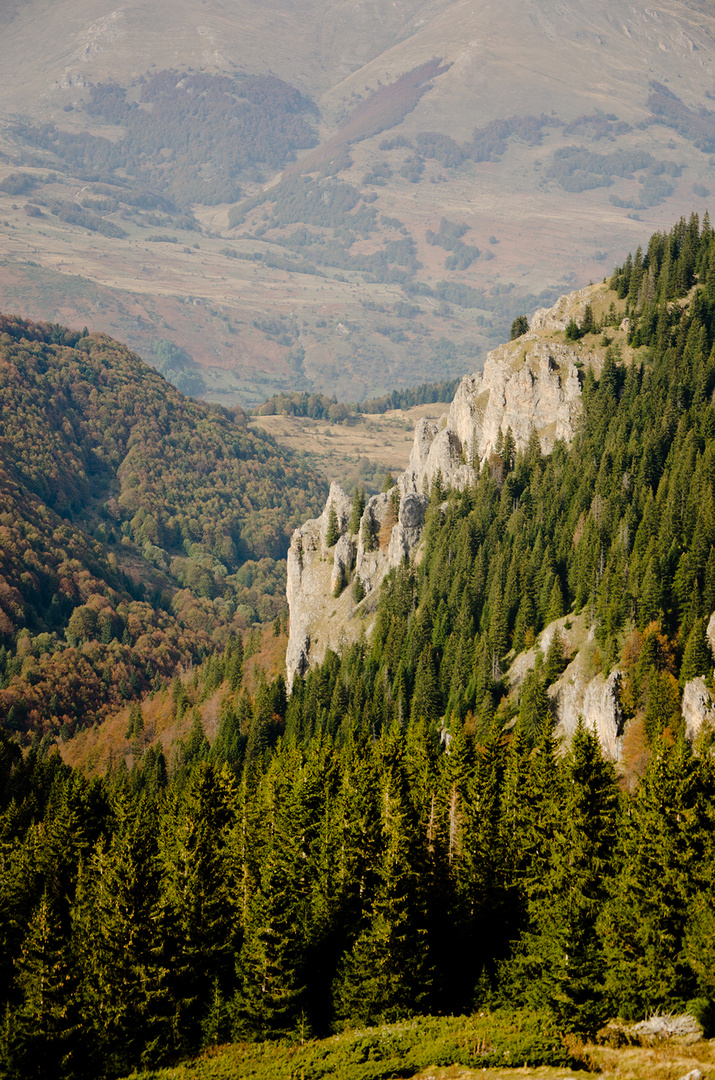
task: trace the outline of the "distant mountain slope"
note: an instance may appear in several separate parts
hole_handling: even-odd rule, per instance
[[[385,81],[437,55],[456,66],[450,80],[461,103],[439,129],[452,133],[470,110],[469,125],[521,110],[527,100],[535,113],[548,107],[574,115],[588,107],[607,110],[633,99],[632,88],[650,78],[678,78],[685,94],[713,88],[713,9],[702,0],[670,0],[655,7],[640,2],[626,5],[610,0],[588,5],[580,0],[510,0],[497,6],[485,0],[398,0],[346,5],[338,0],[317,0],[298,6],[283,0],[265,7],[241,0],[227,8],[217,0],[209,0],[199,12],[190,0],[148,5],[130,0],[117,8],[112,0],[33,0],[29,3],[6,6],[0,17],[6,59],[0,79],[0,94],[9,109],[26,114],[30,95],[48,113],[57,108],[58,91],[81,87],[90,82],[124,81],[150,69],[180,65],[222,71],[237,70],[278,74],[325,105]],[[467,99],[490,87],[476,114],[468,108]],[[29,54],[36,62],[28,69]]]
[[[149,687],[155,674],[169,675],[180,661],[189,662],[255,619],[270,619],[283,610],[283,559],[292,528],[325,491],[321,479],[268,439],[247,430],[244,414],[188,400],[124,347],[106,337],[0,318],[0,482],[2,493],[0,532],[0,712],[16,728],[82,724],[92,720],[100,708]]]
[[[486,352],[503,340],[512,319],[602,275],[647,233],[708,206],[715,137],[715,15],[708,3],[681,0],[658,5],[511,0],[501,6],[478,0],[353,4],[320,0],[301,6],[203,3],[154,4],[31,0],[0,14],[7,63],[0,74],[0,306],[29,316],[87,325],[122,338],[148,359],[159,337],[180,346],[202,367],[208,399],[250,405],[296,387],[353,400],[475,369]]]

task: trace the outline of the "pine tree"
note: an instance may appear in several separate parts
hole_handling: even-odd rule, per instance
[[[393,1022],[425,1007],[429,999],[433,974],[428,948],[426,909],[419,885],[420,849],[415,814],[410,802],[402,752],[397,735],[387,737],[383,750],[380,795],[382,834],[382,853],[378,865],[376,886],[362,926],[350,950],[343,958],[334,986],[335,1014],[339,1026]]]
[[[165,943],[163,962],[169,972],[172,1016],[171,1021],[177,1048],[196,1048],[200,1043],[202,1022],[211,1002],[216,978],[227,994],[232,990],[235,956],[237,950],[239,926],[235,910],[237,899],[231,885],[234,870],[230,839],[236,808],[236,797],[233,775],[226,766],[220,772],[211,764],[201,761],[195,766],[183,795],[174,797],[174,804],[162,822],[159,849],[162,873],[161,922]]]
[[[700,675],[704,675],[712,670],[713,662],[705,631],[705,622],[704,618],[697,618],[694,623],[687,642],[681,668],[679,681],[681,688],[688,681]]]
[[[96,1067],[114,1073],[126,1072],[136,1065],[159,1060],[172,1044],[169,1023],[168,974],[162,965],[162,944],[159,934],[159,867],[157,857],[157,824],[154,804],[141,800],[131,807],[124,796],[115,803],[117,824],[109,844],[101,839],[82,877],[73,910],[73,947],[82,971],[80,1001],[93,1033],[92,1042]]]
[[[334,505],[331,503],[328,516],[328,521],[326,537],[326,548],[332,548],[340,537],[340,531],[337,514]]]
[[[475,1004],[475,989],[483,971],[492,971],[496,959],[501,957],[506,946],[503,882],[499,833],[499,810],[504,747],[499,736],[485,737],[483,747],[473,747],[461,728],[453,733],[448,752],[440,758],[441,782],[439,793],[441,804],[439,847],[440,862],[445,863],[446,879],[443,896],[435,906],[430,893],[433,910],[431,933],[438,963],[436,1000],[445,1011],[460,1011]]]
[[[8,1056],[12,1075],[45,1080],[50,1062],[60,1075],[67,1067],[76,1049],[77,1027],[80,1019],[75,1010],[76,973],[72,964],[67,943],[55,905],[46,891],[30,918],[17,965],[15,982],[20,1001],[11,1014]]]
[[[566,665],[563,642],[561,635],[556,629],[551,638],[544,663],[543,674],[544,683],[547,687],[557,680],[563,671]]]
[[[699,822],[697,770],[690,749],[682,738],[673,745],[662,739],[654,747],[654,755],[622,821],[617,856],[617,872],[611,896],[598,923],[605,950],[605,987],[610,1010],[625,1018],[640,1018],[652,1011],[682,1009],[695,994],[696,981],[683,949],[702,856],[703,832]]]
[[[520,694],[518,728],[527,741],[532,745],[536,743],[545,729],[550,729],[552,723],[547,695],[545,689],[545,684],[540,671],[532,670],[527,673],[523,682]]]
[[[309,983],[316,975],[308,968],[307,957],[316,935],[312,919],[315,896],[319,881],[317,859],[325,795],[323,790],[327,764],[327,746],[318,737],[313,740],[307,761],[297,747],[281,748],[263,782],[262,799],[270,814],[256,882],[247,910],[245,936],[238,963],[240,984],[232,1009],[234,1016],[233,1035],[256,1038],[277,1038],[309,1032]],[[323,879],[323,890],[331,890]]]
[[[557,575],[555,575],[550,595],[546,618],[547,623],[554,621],[562,617],[565,613],[563,594],[560,581]]]
[[[411,717],[413,721],[423,719],[429,722],[435,721],[438,717],[440,712],[440,697],[438,683],[435,668],[434,652],[431,646],[427,644],[420,655],[415,674],[415,682],[411,707]]]
[[[359,490],[357,485],[354,490],[351,512],[348,529],[350,535],[355,536],[359,531],[360,523],[365,507],[365,492],[362,486]]]
[[[698,878],[692,883],[692,900],[686,923],[684,937],[684,957],[695,979],[697,1001],[689,1006],[696,1012],[707,1032],[712,1029],[715,998],[715,778],[710,754],[702,753],[699,759],[698,769],[701,791],[699,803],[701,832],[703,839],[703,856],[695,870]]]
[[[581,1032],[595,1031],[608,1013],[602,989],[605,966],[597,923],[608,894],[608,881],[617,831],[618,796],[614,768],[603,761],[596,737],[579,725],[564,764],[560,804],[555,815],[550,812],[551,826],[544,840],[547,854],[543,873],[529,878],[526,929],[517,946],[511,972],[520,996],[535,1007],[546,1007],[552,1011],[561,1024]]]

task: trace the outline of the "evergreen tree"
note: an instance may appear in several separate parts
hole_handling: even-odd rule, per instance
[[[519,729],[529,744],[534,745],[539,739],[545,729],[550,729],[552,723],[547,695],[545,689],[545,684],[540,671],[532,670],[527,673],[521,688],[519,708]]]
[[[68,1068],[77,1045],[77,1034],[80,1018],[75,1008],[76,973],[72,964],[67,943],[56,908],[48,893],[44,892],[30,918],[17,965],[15,983],[20,1002],[11,1013],[7,1055],[12,1076],[45,1078],[51,1062],[60,1074]]]
[[[544,683],[547,687],[557,680],[563,671],[566,665],[563,642],[561,635],[558,630],[555,630],[551,638],[544,663],[543,674]]]
[[[694,623],[687,642],[680,673],[679,685],[684,686],[686,682],[700,675],[704,675],[711,671],[713,666],[713,661],[705,631],[705,622],[704,618],[697,618]]]
[[[582,1032],[595,1031],[608,1013],[602,990],[605,965],[597,923],[608,894],[608,883],[617,829],[618,796],[614,768],[603,761],[596,737],[579,725],[565,761],[559,809],[547,811],[553,826],[546,835],[547,856],[543,874],[529,878],[526,931],[518,943],[512,973],[522,997],[536,1008],[545,1006],[554,1012],[560,1024]]]
[[[529,330],[529,322],[526,315],[520,315],[513,320],[511,327],[510,338],[513,340],[521,336]]]
[[[656,743],[654,755],[632,801],[629,813],[622,820],[617,857],[617,874],[610,899],[605,906],[599,924],[605,947],[605,985],[610,1011],[627,1018],[641,1018],[654,1010],[678,1011],[696,992],[696,981],[683,949],[702,856],[703,834],[699,819],[697,770],[689,748],[682,739],[673,745],[663,739]]]
[[[397,735],[387,737],[383,752],[380,797],[382,836],[382,854],[379,860],[376,887],[362,926],[352,947],[343,960],[337,975],[334,990],[336,1020],[339,1025],[389,1023],[424,1008],[429,1000],[432,978],[432,966],[428,949],[425,905],[420,888],[420,847],[414,811],[410,803],[402,752]]]
[[[340,537],[340,530],[336,511],[332,502],[329,509],[326,539],[326,545],[329,549],[334,546]]]
[[[161,925],[164,938],[163,964],[169,972],[171,1023],[177,1048],[196,1048],[200,1043],[202,1022],[211,1004],[216,978],[227,996],[232,989],[235,957],[240,927],[236,915],[237,898],[231,886],[233,867],[230,838],[236,806],[233,776],[226,767],[219,773],[213,765],[202,761],[197,764],[182,795],[174,798],[174,805],[163,820],[159,846],[162,876],[161,901]]]
[[[136,1065],[159,1060],[172,1044],[169,1026],[168,973],[162,965],[162,943],[159,934],[159,867],[157,857],[157,825],[154,805],[146,801],[130,806],[125,796],[115,803],[117,824],[109,844],[102,840],[98,844],[81,881],[73,911],[73,947],[83,974],[80,995],[83,1011],[92,1022],[95,1068],[112,1073],[126,1072]]]
[[[348,529],[349,534],[353,536],[357,535],[360,527],[360,523],[365,507],[366,500],[364,488],[360,486],[360,489],[356,486],[354,490],[352,506]]]

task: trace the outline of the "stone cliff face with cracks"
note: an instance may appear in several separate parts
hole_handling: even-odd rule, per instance
[[[338,484],[332,484],[325,509],[320,517],[309,521],[295,531],[288,554],[287,593],[290,610],[290,634],[286,657],[289,690],[297,673],[302,675],[310,665],[321,663],[328,649],[337,650],[370,629],[377,599],[377,589],[390,568],[398,566],[411,558],[421,538],[428,499],[425,495],[396,486],[389,492],[373,496],[367,502],[357,532],[353,534],[349,529],[352,501]],[[329,547],[329,524],[331,507],[335,512],[340,537]],[[364,596],[358,600],[353,587],[357,578]]]
[[[324,659],[327,649],[338,650],[372,631],[380,583],[391,568],[418,557],[429,493],[438,476],[444,486],[462,488],[471,482],[510,430],[517,449],[525,449],[532,438],[538,438],[542,452],[549,452],[557,440],[571,441],[581,409],[581,371],[590,366],[600,373],[602,355],[553,337],[556,331],[563,331],[572,317],[579,321],[586,307],[606,286],[596,285],[562,298],[551,309],[535,312],[527,333],[489,353],[482,372],[464,376],[448,412],[438,423],[422,420],[417,425],[409,464],[391,491],[369,498],[357,531],[350,531],[352,501],[339,485],[332,484],[324,512],[295,531],[288,555],[287,593],[290,609],[290,633],[286,659],[288,684]],[[575,658],[549,693],[557,731],[568,742],[580,719],[597,734],[606,755],[614,761],[621,757],[623,726],[619,701],[620,674],[615,670],[606,677],[591,670],[587,659],[594,642],[585,630],[572,644]],[[693,734],[715,715],[715,708],[704,685],[689,688],[683,703],[689,733]],[[508,676],[515,690],[535,658],[534,650],[517,658]],[[550,635],[564,620],[545,629],[540,646],[546,652]],[[331,507],[335,514],[338,538],[329,535]],[[715,624],[710,628],[715,642]]]
[[[552,309],[535,312],[529,333],[489,353],[482,372],[465,376],[446,415],[437,423],[423,420],[418,423],[408,469],[397,479],[396,492],[377,495],[368,500],[358,531],[349,535],[351,500],[339,485],[333,484],[323,514],[295,530],[289,551],[287,593],[290,609],[290,634],[286,660],[289,689],[296,674],[323,660],[327,649],[336,650],[371,630],[377,590],[389,569],[414,556],[419,545],[430,488],[439,475],[444,485],[461,488],[469,484],[509,429],[519,450],[525,448],[535,433],[544,452],[551,450],[556,439],[571,441],[581,406],[580,371],[586,363],[600,369],[600,357],[551,337],[555,330],[563,330],[572,316],[580,319],[587,302],[604,286],[598,285],[560,299]],[[349,586],[336,596],[338,583],[358,577],[365,595],[359,602]],[[340,537],[332,547],[327,546],[330,507],[335,510]]]

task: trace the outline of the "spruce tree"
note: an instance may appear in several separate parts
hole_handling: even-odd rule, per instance
[[[700,675],[704,675],[711,671],[713,666],[713,661],[705,631],[705,622],[704,618],[697,618],[694,623],[688,638],[681,668],[679,680],[681,687],[688,681]]]
[[[115,802],[116,826],[110,842],[100,840],[83,874],[73,910],[73,948],[83,974],[79,998],[88,1024],[93,1030],[94,1067],[113,1073],[125,1072],[138,1065],[158,1061],[172,1047],[168,1018],[168,973],[162,966],[162,944],[159,932],[159,867],[157,857],[157,827],[155,807],[150,801],[138,801],[133,807],[124,795]]]
[[[360,489],[356,486],[354,490],[351,514],[349,522],[348,531],[351,536],[357,535],[359,531],[361,518],[364,511],[366,501],[364,488],[360,486]]]
[[[655,744],[654,755],[621,823],[617,856],[617,871],[612,892],[599,921],[605,956],[605,987],[610,1010],[625,1018],[641,1018],[653,1011],[679,1011],[695,994],[697,981],[683,949],[702,858],[703,832],[700,822],[697,772],[691,750],[682,738],[675,743],[661,739]]]
[[[548,809],[551,826],[545,836],[546,859],[542,874],[529,876],[525,931],[517,945],[511,973],[519,995],[535,1008],[545,1007],[554,1013],[560,1024],[581,1032],[593,1032],[608,1014],[602,988],[605,966],[597,924],[608,894],[608,883],[617,831],[618,794],[614,768],[603,760],[596,737],[579,725],[563,767],[563,777],[558,808]]]
[[[21,951],[17,961],[15,983],[20,1002],[11,1013],[7,1054],[11,1075],[44,1080],[50,1065],[60,1075],[67,1069],[77,1047],[77,1037],[80,1018],[76,1010],[76,972],[55,904],[45,890],[30,918]]]
[[[173,805],[162,821],[159,848],[162,876],[161,907],[161,925],[164,938],[164,962],[169,972],[171,1021],[177,1048],[192,1049],[200,1046],[202,1022],[211,1004],[216,979],[226,995],[232,991],[235,959],[240,927],[236,915],[237,898],[231,886],[234,869],[231,835],[237,802],[233,775],[226,765],[221,771],[208,762],[201,761],[195,766],[184,792],[174,796]]]
[[[337,513],[333,504],[331,503],[329,511],[326,538],[326,545],[329,549],[334,546],[340,537],[340,532]]]
[[[431,992],[433,969],[428,947],[426,906],[420,887],[420,846],[416,818],[409,799],[407,778],[399,738],[395,733],[387,737],[382,750],[380,793],[382,852],[378,862],[376,886],[356,939],[342,961],[336,977],[334,992],[336,1023],[339,1027],[393,1022],[425,1008]]]
[[[543,673],[544,685],[547,687],[557,680],[565,668],[566,664],[563,641],[560,633],[557,628],[552,635],[547,652],[544,664]]]

